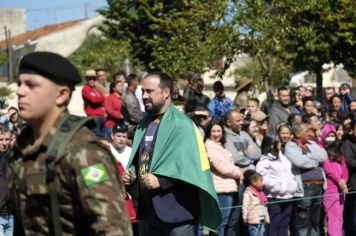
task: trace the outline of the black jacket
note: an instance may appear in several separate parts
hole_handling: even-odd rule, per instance
[[[349,191],[355,191],[356,189],[356,136],[348,134],[346,134],[343,138],[342,146],[341,149],[343,154],[345,158],[346,164],[348,169],[349,175],[348,185]]]

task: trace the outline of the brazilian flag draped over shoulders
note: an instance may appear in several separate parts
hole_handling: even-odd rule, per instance
[[[191,184],[199,188],[199,193],[201,216],[201,225],[215,231],[218,230],[221,221],[221,214],[215,189],[212,180],[209,163],[204,144],[198,129],[188,117],[174,108],[172,103],[166,111],[161,120],[159,126],[153,154],[151,158],[150,173],[177,179]],[[131,157],[127,167],[130,167],[134,157],[139,148],[140,143],[142,139],[149,121],[151,121],[147,116],[140,124],[137,129],[135,134]]]

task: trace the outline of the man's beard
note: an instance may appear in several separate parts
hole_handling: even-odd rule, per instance
[[[288,108],[289,106],[289,101],[287,104],[280,102],[281,104],[284,108]]]
[[[148,114],[153,115],[158,115],[161,109],[164,105],[165,104],[164,100],[162,100],[156,103],[152,103],[154,102],[150,101],[151,105],[152,104],[150,108],[148,109],[145,108],[145,110]]]

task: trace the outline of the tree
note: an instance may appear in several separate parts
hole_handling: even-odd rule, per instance
[[[97,35],[89,35],[81,47],[72,54],[70,58],[76,66],[81,73],[84,74],[86,70],[90,69],[103,68],[110,74],[112,72],[116,72],[124,67],[123,65],[125,58],[129,58],[132,66],[139,69],[140,67],[138,62],[134,60],[129,56],[130,54],[129,46],[126,42]]]
[[[233,28],[233,22],[228,18],[230,8],[228,0],[190,0],[176,1],[154,0],[108,0],[108,8],[99,10],[99,12],[107,18],[102,29],[107,36],[128,43],[132,49],[131,56],[142,63],[146,70],[161,70],[175,76],[180,76],[184,78],[190,77],[192,73],[200,74],[213,65],[219,60],[225,56],[231,58],[236,48],[232,42],[236,37],[237,32]]]
[[[355,64],[356,40],[354,34],[356,27],[354,22],[356,22],[356,2],[352,0],[341,0],[337,1],[327,0],[310,0],[306,1],[298,0],[269,1],[257,0],[247,0],[245,1],[237,1],[236,8],[237,9],[236,24],[246,32],[244,38],[247,42],[246,45],[252,45],[251,49],[246,47],[245,50],[252,55],[256,56],[262,53],[268,55],[276,56],[284,63],[291,66],[294,72],[308,70],[316,74],[317,78],[318,96],[320,99],[322,87],[322,64],[332,62],[336,64],[342,63],[349,72],[355,73]]]

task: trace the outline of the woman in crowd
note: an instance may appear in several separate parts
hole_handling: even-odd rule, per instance
[[[206,135],[205,143],[211,167],[213,181],[217,193],[222,215],[222,224],[220,229],[219,236],[225,236],[225,230],[231,210],[233,199],[233,193],[238,191],[238,186],[237,181],[242,178],[242,172],[240,168],[234,165],[234,162],[229,151],[225,147],[225,132],[222,124],[216,121],[213,121],[208,125]]]
[[[122,97],[124,81],[118,80],[116,80],[110,83],[110,95],[105,98],[104,106],[107,114],[107,117],[104,125],[105,129],[105,137],[111,142],[112,127],[117,123],[123,119],[122,110]]]
[[[292,138],[292,133],[290,127],[286,124],[282,124],[278,127],[277,131],[279,139],[281,143],[281,149],[282,153],[284,153],[284,149],[287,142],[289,142]]]
[[[256,138],[258,134],[258,128],[257,123],[256,121],[251,119],[251,118],[248,113],[248,115],[244,120],[241,130],[247,132],[255,143],[259,146],[258,142],[257,144],[256,142]]]
[[[323,129],[321,135],[321,142],[328,154],[328,159],[323,162],[322,166],[326,175],[327,183],[327,187],[325,191],[325,196],[323,199],[323,204],[327,219],[327,231],[329,236],[342,236],[343,234],[342,230],[343,222],[343,212],[345,199],[345,195],[348,191],[346,183],[348,179],[348,172],[343,155],[342,155],[339,143],[337,139],[336,128],[332,125],[326,124]]]
[[[301,92],[300,92],[299,88],[294,88],[290,90],[290,96],[291,102],[290,100],[292,107],[292,111],[290,112],[298,114],[302,112],[303,105],[302,96]]]
[[[277,139],[267,136],[263,139],[261,147],[262,156],[256,167],[256,171],[263,176],[264,183],[264,187],[263,189],[268,199],[268,202],[273,204],[268,205],[268,210],[271,221],[269,227],[267,228],[266,235],[273,236],[288,236],[288,227],[290,223],[292,211],[293,203],[289,202],[274,203],[273,202],[292,198],[297,189],[296,177],[292,174],[292,165],[288,159],[281,153],[281,142]]]
[[[342,100],[340,96],[336,94],[330,98],[331,110],[335,112],[336,112],[336,116],[339,122],[341,122],[345,113],[346,112],[342,110]]]
[[[256,121],[257,126],[258,130],[257,134],[255,137],[256,142],[259,147],[261,146],[262,141],[266,134],[268,127],[268,120],[269,116],[267,116],[264,112],[260,111],[258,111],[251,114],[251,119],[255,121]]]

